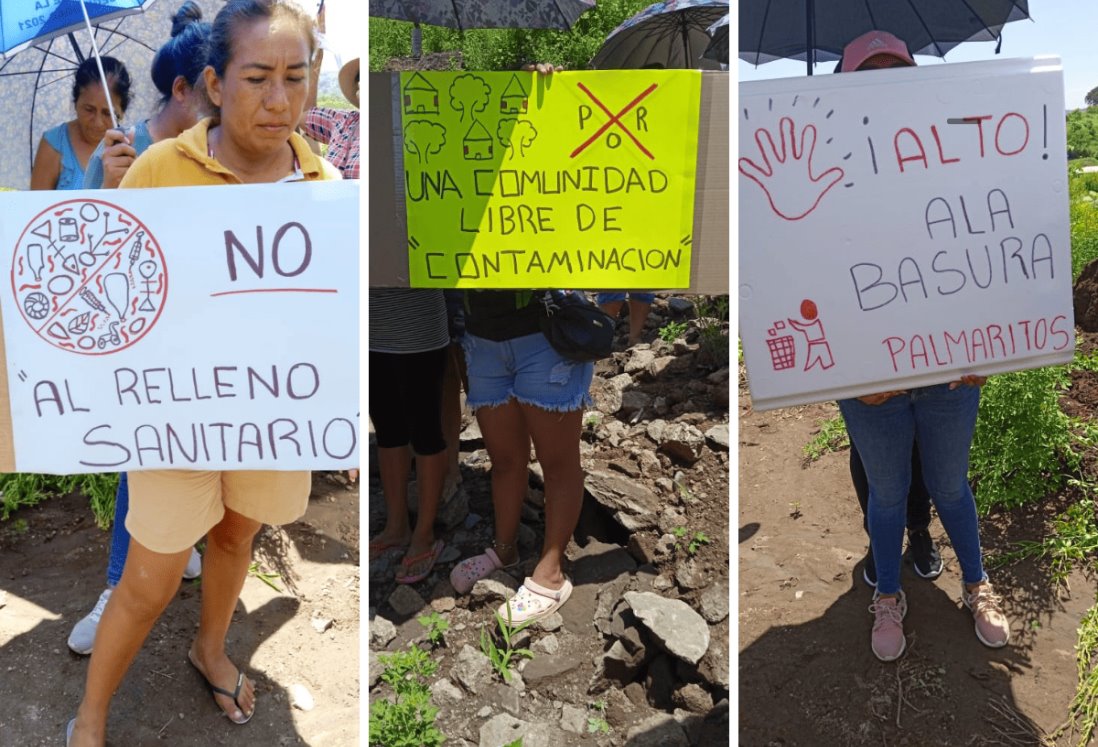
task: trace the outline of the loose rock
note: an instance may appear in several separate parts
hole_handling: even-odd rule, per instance
[[[637,618],[670,654],[695,665],[704,655],[709,646],[710,636],[708,625],[702,617],[681,600],[665,598],[652,592],[627,592],[624,596]]]
[[[293,707],[306,712],[311,711],[315,706],[315,702],[312,695],[304,685],[298,684],[291,684],[288,689],[290,703]]]
[[[410,617],[421,612],[426,604],[423,598],[413,589],[408,585],[400,584],[389,597],[388,602],[395,612],[402,617]]]

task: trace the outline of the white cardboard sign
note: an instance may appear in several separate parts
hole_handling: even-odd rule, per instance
[[[151,469],[328,469],[357,466],[359,439],[358,372],[358,184],[354,181],[99,191],[5,193],[0,196],[0,255],[10,271],[10,282],[0,289],[16,471],[70,473]]]
[[[1062,70],[1058,58],[1037,58],[873,71],[739,84],[740,330],[754,408],[761,410],[953,381],[965,373],[989,374],[1066,362],[1073,358],[1074,338]]]

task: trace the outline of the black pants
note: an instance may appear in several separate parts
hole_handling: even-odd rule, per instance
[[[907,500],[907,528],[909,532],[928,529],[931,519],[931,499],[923,480],[918,446],[915,442],[912,451],[912,464],[911,483]],[[868,536],[868,506],[869,490],[868,479],[860,455],[851,441],[850,452],[850,472],[859,503],[863,514],[863,526]]]
[[[369,351],[369,414],[373,423],[379,448],[395,448],[411,444],[414,454],[429,456],[442,452],[446,448],[441,421],[442,386],[448,347],[420,353],[397,354]]]

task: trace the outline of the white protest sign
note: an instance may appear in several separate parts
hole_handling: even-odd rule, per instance
[[[985,375],[1070,361],[1074,345],[1063,88],[1059,58],[1039,58],[885,70],[740,84],[739,197],[740,304],[741,336],[754,407],[766,409],[953,381],[968,373]]]
[[[11,283],[0,292],[15,471],[66,473],[152,469],[328,469],[357,466],[359,459],[358,350],[358,182],[305,183],[96,191],[6,193],[0,196],[0,256],[10,269]]]

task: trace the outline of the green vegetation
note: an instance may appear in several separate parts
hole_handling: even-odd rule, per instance
[[[0,520],[7,520],[17,509],[37,505],[48,498],[78,492],[88,497],[98,526],[103,529],[109,528],[113,519],[115,495],[118,483],[118,474],[56,475],[25,473],[0,474]]]
[[[725,295],[708,297],[704,296],[696,297],[694,301],[700,338],[700,346],[714,361],[727,362],[729,354],[729,338],[724,326],[729,316],[729,297]]]
[[[437,670],[438,664],[425,651],[414,644],[409,644],[408,651],[378,656],[384,669],[380,678],[394,690],[395,700],[381,699],[370,703],[369,744],[373,747],[438,747],[445,743],[446,737],[434,724],[439,709],[430,703],[431,694],[427,684]]]
[[[840,414],[820,423],[820,430],[802,449],[809,462],[816,461],[826,453],[839,450],[849,446],[849,437],[845,429],[845,425]]]
[[[658,330],[658,337],[665,342],[671,343],[683,336],[688,328],[688,322],[669,322]]]
[[[435,611],[430,614],[417,617],[417,621],[426,628],[428,641],[432,647],[436,648],[445,644],[445,634],[449,628],[449,622]]]
[[[600,700],[590,704],[590,709],[594,711],[594,714],[588,716],[587,725],[587,732],[593,734],[610,734],[611,728],[605,717],[606,701]]]
[[[1074,158],[1087,157],[1098,158],[1098,108],[1094,107],[1083,108],[1068,113],[1066,121],[1067,127],[1067,136],[1068,158]]]
[[[710,539],[702,532],[696,530],[690,538],[689,542],[684,546],[689,555],[693,555],[699,550],[701,546],[710,543]],[[684,526],[673,528],[672,534],[678,539],[685,539],[689,534],[689,529]],[[676,543],[674,548],[678,549],[682,547],[681,543]]]
[[[510,683],[512,675],[510,669],[513,659],[524,657],[530,659],[534,658],[533,652],[526,648],[514,648],[514,640],[517,634],[529,626],[532,622],[528,622],[515,626],[511,626],[510,609],[507,606],[508,616],[506,620],[496,611],[495,616],[499,627],[502,646],[498,645],[493,635],[486,630],[482,628],[481,633],[481,650],[489,659],[494,669],[501,675],[505,682]]]
[[[256,578],[270,587],[277,592],[281,593],[283,589],[275,582],[280,579],[280,574],[265,571],[255,560],[249,566],[248,571],[248,575]]]
[[[421,26],[423,53],[461,51],[466,70],[511,70],[531,62],[547,62],[573,69],[584,69],[611,31],[623,21],[649,5],[649,0],[601,0],[596,7],[582,15],[570,31],[511,29],[479,29],[462,32],[431,26]],[[375,18],[369,18],[369,70],[380,71],[391,58],[411,56],[411,23]]]

